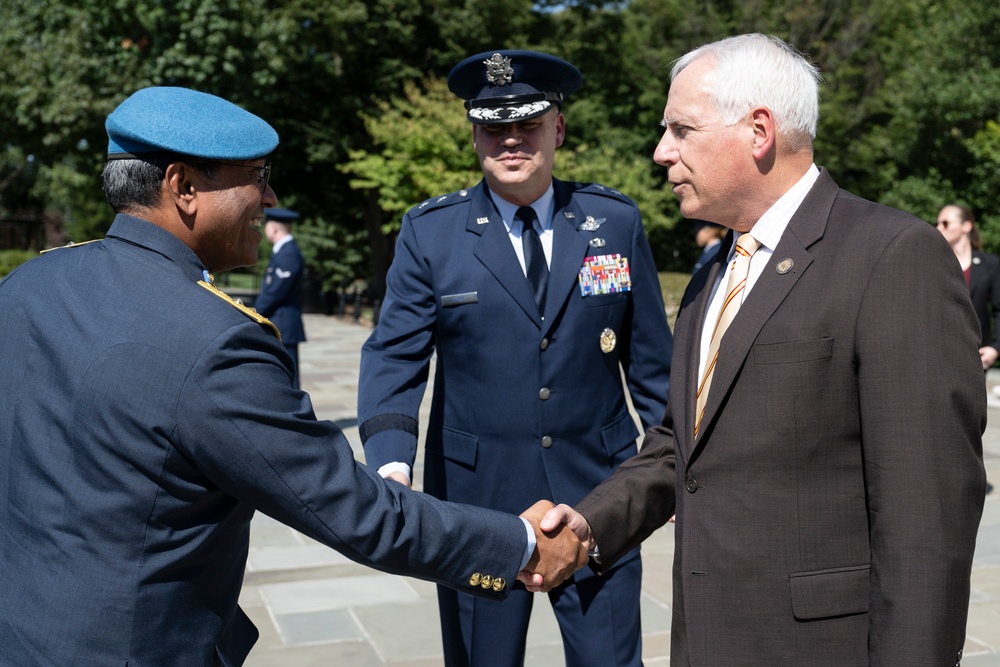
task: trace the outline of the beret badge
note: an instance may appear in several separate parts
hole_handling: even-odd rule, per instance
[[[487,68],[486,77],[490,84],[501,86],[508,84],[512,82],[513,70],[510,64],[510,58],[502,56],[498,53],[494,53],[489,59],[483,61]]]

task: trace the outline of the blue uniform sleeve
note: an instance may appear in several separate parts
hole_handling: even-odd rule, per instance
[[[356,561],[379,570],[430,580],[467,592],[496,598],[505,597],[509,587],[470,585],[475,573],[513,583],[527,545],[524,526],[519,517],[483,509],[446,503],[379,477],[372,469],[356,461],[349,443],[333,422],[316,420],[307,394],[292,389],[280,360],[280,343],[250,321],[227,331],[195,366],[179,397],[177,443],[202,472],[223,490]]]
[[[429,268],[420,251],[412,220],[405,216],[397,243],[395,258],[388,273],[386,294],[379,323],[362,349],[359,386],[358,412],[359,428],[367,462],[374,469],[391,462],[402,462],[412,467],[416,455],[418,428],[418,412],[427,384],[430,360],[434,349],[437,308]]]

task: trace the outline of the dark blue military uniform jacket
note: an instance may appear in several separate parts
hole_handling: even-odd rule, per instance
[[[254,303],[254,307],[259,313],[272,321],[281,333],[282,342],[288,345],[298,344],[306,340],[302,319],[301,294],[304,270],[304,260],[297,243],[293,239],[286,242],[270,259],[259,295]]]
[[[248,549],[249,523],[255,507],[356,560],[388,572],[403,572],[499,599],[507,592],[468,587],[472,572],[487,573],[513,581],[527,542],[520,519],[473,508],[458,509],[384,480],[354,459],[348,442],[333,422],[316,420],[308,396],[291,388],[290,358],[276,337],[253,319],[197,283],[205,270],[193,252],[171,234],[143,220],[119,214],[104,241],[55,251],[26,263],[0,283],[0,388],[0,612],[0,663],[7,665],[208,666],[217,654],[225,665],[241,665],[257,634],[237,605]]]
[[[414,462],[417,443],[417,418],[432,355],[437,351],[433,403],[426,438],[425,490],[439,497],[510,511],[522,511],[540,498],[574,504],[636,451],[637,429],[627,407],[621,369],[643,427],[660,422],[665,409],[672,344],[657,276],[638,209],[630,199],[604,186],[555,182],[554,189],[553,247],[544,320],[536,305],[504,225],[484,184],[428,201],[409,211],[403,219],[380,322],[363,349],[359,396],[359,420],[368,464],[375,468],[391,461]],[[601,270],[627,260],[631,291],[601,275]],[[588,266],[590,295],[581,290],[580,273]]]

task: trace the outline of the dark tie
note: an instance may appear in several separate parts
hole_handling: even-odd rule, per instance
[[[524,206],[517,209],[516,217],[522,221],[521,240],[526,269],[526,276],[540,313],[544,313],[545,298],[549,271],[535,222],[536,218],[534,211],[530,206]]]

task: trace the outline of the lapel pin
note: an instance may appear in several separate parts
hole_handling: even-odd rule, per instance
[[[782,275],[786,274],[792,270],[794,263],[791,258],[783,258],[776,266],[776,270],[778,274]]]
[[[489,220],[488,217],[478,217],[477,220],[477,224],[488,224]]]

